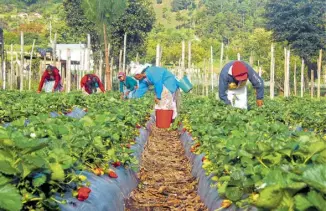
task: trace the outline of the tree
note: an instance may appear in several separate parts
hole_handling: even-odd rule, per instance
[[[176,11],[188,9],[192,9],[195,8],[195,1],[193,0],[173,0],[171,4],[173,5],[171,5],[172,7],[172,11],[176,12]]]
[[[112,0],[82,0],[82,7],[84,11],[87,18],[95,23],[99,31],[103,30],[103,36],[105,51],[105,66],[106,70],[105,73],[107,80],[107,90],[111,90],[112,87],[110,77],[110,72],[109,55],[107,30],[110,31],[112,23],[120,18],[124,11],[126,7],[127,0],[118,0],[120,1]]]
[[[273,0],[267,6],[267,14],[268,22],[267,27],[274,31],[274,36],[277,41],[287,41],[292,49],[301,57],[304,58],[310,69],[316,70],[316,64],[311,60],[318,55],[318,49],[325,49],[326,41],[326,22],[324,17],[326,10],[325,0]]]
[[[118,19],[112,23],[111,34],[111,42],[115,53],[119,53],[119,51],[123,45],[124,34],[127,33],[127,41],[128,57],[130,58],[136,56],[136,53],[143,52],[144,43],[146,39],[148,34],[152,29],[155,22],[155,14],[150,1],[148,0],[128,0],[128,5],[122,16]]]
[[[95,52],[99,50],[100,48],[100,42],[98,33],[93,23],[93,22],[86,18],[83,9],[81,8],[82,0],[64,0],[63,4],[64,6],[66,17],[66,22],[69,28],[67,34],[68,32],[69,36],[74,37],[76,42],[77,41],[84,40],[86,41],[86,35],[89,34],[91,35],[92,50]]]

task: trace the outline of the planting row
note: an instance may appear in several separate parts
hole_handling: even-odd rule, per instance
[[[221,197],[229,200],[241,208],[247,208],[251,206],[264,209],[291,210],[324,210],[326,203],[326,188],[325,184],[326,176],[326,148],[325,137],[321,134],[303,130],[292,130],[289,125],[301,122],[303,126],[307,125],[305,121],[309,121],[308,114],[301,115],[303,109],[308,109],[307,103],[318,112],[323,112],[317,108],[322,107],[321,103],[303,99],[301,107],[298,99],[281,100],[266,102],[266,106],[262,108],[254,108],[248,111],[236,109],[224,105],[216,100],[189,96],[183,100],[183,110],[180,118],[187,132],[191,134],[195,142],[191,149],[194,154],[204,154],[203,167],[208,175],[210,175]],[[224,203],[223,206],[228,207],[231,203]],[[282,114],[290,114],[283,117]],[[309,125],[312,127],[317,125]]]
[[[116,167],[120,165],[126,168],[133,168],[138,161],[131,155],[133,151],[129,148],[134,142],[134,138],[139,135],[139,127],[145,123],[149,116],[151,108],[152,100],[143,98],[140,104],[138,101],[124,102],[117,99],[115,95],[97,95],[85,97],[80,94],[66,95],[53,95],[21,94],[11,93],[7,96],[21,96],[30,106],[21,105],[22,109],[28,109],[28,124],[26,124],[26,117],[21,116],[23,112],[15,116],[6,115],[7,120],[16,119],[6,127],[0,126],[0,208],[7,210],[51,210],[58,209],[58,203],[67,203],[57,199],[69,190],[73,190],[72,194],[81,201],[86,200],[89,194],[90,183],[79,171],[90,171],[99,176],[105,174],[112,178],[116,178],[117,174],[110,168],[110,164]],[[61,110],[59,99],[65,104],[66,108],[76,105],[87,107],[88,111],[86,115],[79,119],[56,113],[57,118],[50,118],[49,109],[46,109],[46,105],[54,105],[53,111]],[[43,104],[33,106],[32,101]],[[13,99],[1,99],[2,103]],[[33,115],[36,110],[37,115]]]

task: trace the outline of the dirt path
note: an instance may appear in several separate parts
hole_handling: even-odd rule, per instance
[[[183,148],[178,138],[179,138],[178,133],[174,131],[173,132],[156,128],[153,128],[152,134],[150,138],[143,154],[141,170],[139,175],[140,183],[137,189],[131,193],[131,197],[126,201],[126,211],[205,211],[207,210],[197,194],[197,181],[191,176],[191,167],[189,162],[185,156]]]

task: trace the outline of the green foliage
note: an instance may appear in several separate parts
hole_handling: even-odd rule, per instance
[[[195,6],[195,1],[193,0],[173,0],[171,4],[172,4],[172,11],[176,12],[176,11],[188,9],[192,9],[195,8],[196,4]]]
[[[326,100],[320,102],[307,99],[298,98],[267,100],[263,108],[252,107],[249,111],[236,109],[225,105],[213,99],[187,96],[183,101],[182,121],[186,130],[190,132],[196,143],[199,143],[200,147],[195,149],[194,154],[205,154],[206,160],[202,163],[207,175],[215,176],[214,182],[220,195],[231,200],[242,208],[248,208],[251,204],[261,209],[276,210],[306,210],[310,208],[317,210],[324,210],[326,192],[325,179],[326,161],[324,157],[326,146],[324,133],[325,129],[320,122],[326,121],[325,117],[321,114]],[[308,127],[316,131],[311,133],[305,129],[301,131],[293,128],[300,124],[303,128]]]
[[[152,100],[143,98],[141,103],[136,100],[131,102],[118,100],[120,94],[116,93],[85,96],[79,93],[49,95],[45,94],[10,92],[0,92],[1,97],[0,106],[5,113],[0,113],[2,121],[13,121],[8,128],[0,127],[0,207],[6,210],[49,209],[53,210],[57,208],[58,201],[54,200],[54,194],[62,194],[78,188],[82,183],[76,171],[86,170],[91,171],[96,168],[100,167],[107,171],[111,162],[120,161],[124,166],[134,168],[137,163],[131,155],[132,151],[125,146],[140,134],[135,124],[144,124],[151,108]],[[81,119],[73,119],[61,114],[77,107],[88,107],[88,114]],[[21,99],[20,103],[15,103],[18,107],[2,106],[12,99]],[[52,119],[48,113],[52,111],[59,111],[59,117]],[[25,119],[31,120],[29,124],[25,126]]]
[[[124,34],[127,33],[127,40],[128,58],[132,58],[136,57],[136,54],[139,53],[142,55],[145,50],[144,48],[144,44],[149,33],[152,29],[155,21],[155,14],[151,2],[148,0],[128,0],[126,9],[119,19],[117,19],[112,23],[111,34],[111,44],[113,47],[113,52],[115,52],[117,57],[119,50],[123,48]]]
[[[326,32],[325,28],[326,24],[325,17],[326,5],[324,0],[306,1],[308,0],[298,0],[294,1],[290,0],[276,0],[274,1],[270,1],[267,7],[267,11],[266,15],[268,19],[268,27],[274,31],[275,38],[279,41],[286,41],[290,44],[291,48],[295,50],[297,54],[308,62],[318,54],[318,49],[325,49],[326,43]]]

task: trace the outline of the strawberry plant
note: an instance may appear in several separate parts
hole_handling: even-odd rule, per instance
[[[143,98],[141,102],[137,101],[120,101],[117,94],[113,93],[109,95],[97,95],[85,97],[78,93],[68,94],[42,95],[27,93],[9,92],[0,94],[3,96],[7,94],[7,98],[1,98],[1,106],[5,106],[5,114],[1,118],[6,121],[14,120],[8,128],[0,127],[0,197],[0,208],[7,210],[56,210],[58,203],[67,203],[54,198],[57,194],[61,195],[71,189],[80,202],[86,200],[91,193],[86,177],[77,173],[83,170],[93,172],[100,177],[106,172],[114,178],[118,177],[109,167],[109,163],[114,163],[115,166],[122,165],[126,168],[133,168],[137,161],[131,156],[132,150],[121,146],[128,144],[139,134],[137,126],[145,123],[151,109],[152,100]],[[80,119],[76,119],[61,115],[56,118],[50,118],[49,111],[66,111],[76,106],[89,109],[87,115]],[[25,103],[15,105],[6,104],[15,97],[21,97]],[[16,113],[18,106],[21,110]],[[25,124],[26,119],[31,123]]]
[[[189,96],[183,98],[183,110],[179,121],[185,121],[186,131],[190,132],[196,142],[192,148],[194,153],[202,153],[206,155],[202,162],[207,174],[211,174],[214,185],[218,190],[219,195],[231,201],[240,207],[245,208],[251,206],[255,206],[261,209],[272,210],[323,210],[326,203],[326,188],[325,184],[326,176],[326,143],[323,133],[323,125],[316,125],[311,117],[318,123],[325,122],[323,114],[325,101],[320,102],[304,99],[300,103],[300,99],[295,98],[272,101],[266,100],[266,105],[262,108],[255,107],[248,111],[236,109],[225,105],[213,99]],[[318,133],[293,130],[297,124],[313,129]],[[312,113],[301,114],[308,111]],[[177,127],[177,120],[174,127]]]

